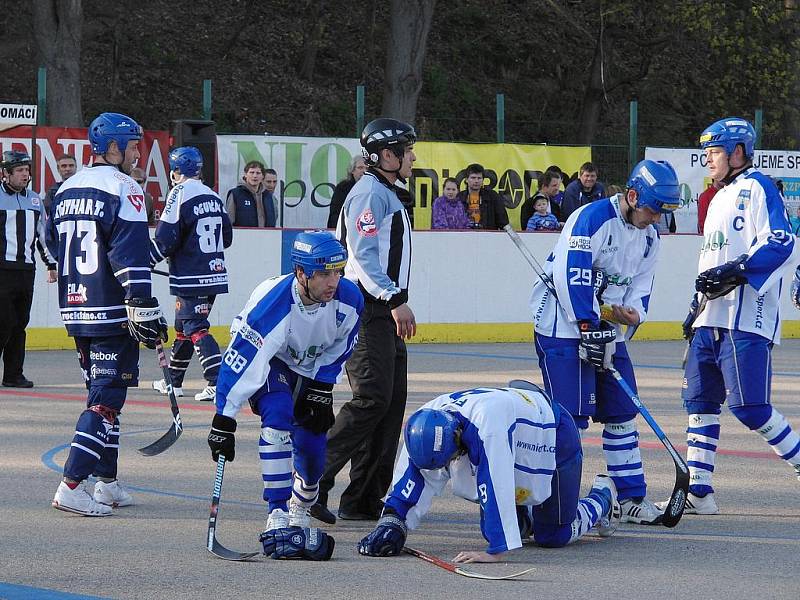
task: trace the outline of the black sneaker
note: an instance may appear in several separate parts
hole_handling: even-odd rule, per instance
[[[382,513],[378,512],[363,512],[359,511],[351,512],[340,510],[338,512],[338,518],[342,520],[365,521],[378,521]]]
[[[310,512],[311,516],[324,523],[332,525],[336,523],[336,516],[323,504],[317,503],[311,506]]]
[[[1,384],[5,387],[24,388],[30,388],[34,387],[34,383],[23,376],[20,377],[12,381],[3,380]]]

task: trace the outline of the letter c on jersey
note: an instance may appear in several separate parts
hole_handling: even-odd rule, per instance
[[[736,216],[733,220],[733,229],[737,231],[741,231],[743,229],[744,225],[744,218],[741,216]]]

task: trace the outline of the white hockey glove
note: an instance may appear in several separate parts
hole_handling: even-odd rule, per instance
[[[791,298],[793,303],[796,308],[800,309],[800,266],[798,266],[794,274],[793,280],[791,286]]]
[[[168,327],[156,298],[130,298],[125,301],[129,332],[132,337],[150,349],[154,349],[158,341],[166,342],[168,338]]]

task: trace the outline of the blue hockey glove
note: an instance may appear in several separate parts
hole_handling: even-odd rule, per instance
[[[407,527],[404,520],[395,514],[385,514],[380,519],[375,529],[368,535],[361,540],[358,545],[358,552],[363,555],[368,556],[378,556],[378,557],[399,555],[406,541]]]
[[[289,527],[287,528],[279,528],[263,532],[259,538],[263,546],[264,554],[274,559],[302,559],[316,561],[326,561],[331,558],[335,544],[334,538],[318,528],[309,528]]]
[[[580,358],[602,372],[612,366],[612,359],[615,349],[616,330],[607,322],[601,321],[599,326],[589,321],[580,321],[579,326],[580,335],[579,352]]]
[[[791,286],[791,295],[792,301],[796,308],[800,309],[800,267],[799,265],[795,272]]]
[[[721,297],[726,295],[740,285],[747,283],[747,279],[744,275],[746,268],[745,262],[748,258],[748,254],[742,254],[738,258],[707,270],[699,274],[697,278],[695,287],[696,291],[703,293],[711,300]]]
[[[333,384],[316,381],[308,381],[299,394],[294,407],[294,416],[297,424],[317,434],[327,432],[332,426],[335,420],[333,409]]]

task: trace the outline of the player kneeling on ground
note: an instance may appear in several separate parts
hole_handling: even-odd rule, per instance
[[[575,541],[597,524],[599,536],[609,537],[617,527],[620,511],[614,482],[607,475],[597,475],[587,498],[579,499],[582,464],[582,451],[578,431],[570,414],[532,383],[515,380],[506,388],[478,388],[440,396],[426,404],[409,418],[404,434],[405,444],[395,468],[393,483],[377,527],[357,545],[360,554],[372,556],[393,556],[400,553],[405,543],[407,528],[415,528],[430,506],[433,497],[441,493],[448,480],[452,481],[453,493],[480,505],[480,528],[489,545],[486,551],[462,551],[453,559],[457,562],[495,562],[503,559],[505,552],[522,547],[522,540],[531,536],[539,546],[562,547]]]
[[[334,539],[321,530],[309,527],[311,506],[316,502],[325,459],[326,434],[334,422],[332,386],[341,378],[345,362],[355,346],[364,299],[355,284],[341,277],[348,256],[344,247],[327,231],[300,232],[293,244],[291,254],[294,273],[266,280],[255,289],[242,312],[235,318],[231,328],[232,339],[225,353],[218,378],[216,401],[217,410],[208,439],[214,461],[221,455],[232,462],[235,452],[236,415],[246,401],[261,419],[261,433],[258,446],[264,487],[263,498],[268,504],[267,527],[260,537],[265,553],[273,558],[298,558],[312,560],[328,560],[333,552]]]

